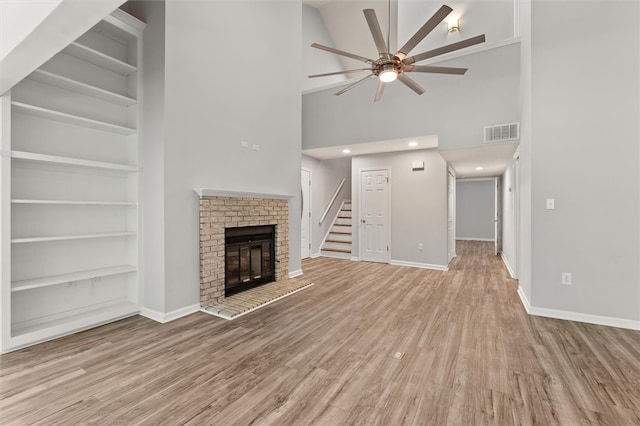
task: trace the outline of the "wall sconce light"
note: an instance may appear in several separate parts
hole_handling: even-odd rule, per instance
[[[447,22],[448,32],[455,32],[459,31],[459,23],[458,19],[453,19],[448,21]]]

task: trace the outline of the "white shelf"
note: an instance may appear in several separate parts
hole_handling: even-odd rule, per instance
[[[133,166],[114,163],[108,163],[74,158],[64,157],[20,151],[11,151],[11,155],[12,159],[39,162],[49,164],[74,166],[81,167],[103,169],[124,172],[137,172],[137,166]]]
[[[79,234],[73,235],[50,236],[46,237],[39,237],[17,238],[11,239],[12,244],[58,241],[75,240],[86,239],[109,238],[128,236],[134,236],[137,234],[134,232],[111,232],[109,233]]]
[[[72,312],[65,316],[49,320],[43,323],[14,324],[12,328],[12,347],[16,348],[39,341],[48,340],[55,337],[89,328],[124,317],[133,315],[139,312],[141,308],[137,304],[125,301],[118,302],[109,304],[76,313]]]
[[[12,199],[11,202],[13,204],[24,204],[47,205],[80,205],[103,206],[136,206],[138,203],[130,202],[123,202],[101,201],[88,201],[66,200],[54,200],[32,199]]]
[[[137,271],[137,267],[130,265],[123,265],[114,267],[90,270],[71,273],[25,280],[13,281],[11,291],[15,292],[61,284],[95,278],[128,273]]]
[[[29,79],[60,88],[68,90],[119,105],[127,107],[136,104],[137,100],[93,86],[52,73],[37,68],[29,77]]]
[[[134,66],[78,43],[74,42],[65,48],[63,52],[77,58],[114,72],[123,75],[128,76],[136,73],[138,69]]]
[[[14,111],[44,118],[93,129],[123,135],[130,135],[136,133],[136,129],[126,127],[118,125],[69,114],[36,106],[14,101],[12,105]]]

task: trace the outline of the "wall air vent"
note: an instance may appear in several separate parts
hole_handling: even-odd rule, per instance
[[[499,125],[487,126],[484,127],[484,142],[488,143],[493,142],[499,142],[504,141],[515,140],[519,139],[519,123],[517,122],[515,123],[503,124]]]

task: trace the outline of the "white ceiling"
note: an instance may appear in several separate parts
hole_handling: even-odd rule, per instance
[[[303,154],[322,160],[327,159],[342,158],[340,157],[391,152],[404,151],[423,149],[437,148],[438,144],[437,136],[432,135],[425,136],[378,141],[348,145],[302,150]],[[409,142],[415,142],[417,146],[409,146]],[[344,153],[343,149],[349,149],[350,153]]]
[[[457,178],[472,178],[496,176],[502,175],[518,146],[518,143],[497,143],[495,144],[488,144],[484,146],[471,148],[439,151],[442,156],[456,172]],[[476,170],[477,167],[482,167],[482,170]]]
[[[304,4],[317,8],[333,41],[336,48],[370,58],[378,57],[371,33],[361,10],[368,8],[375,9],[383,34],[387,36],[387,0],[303,0]],[[509,16],[513,17],[512,0],[498,0],[491,2],[459,1],[451,0],[447,2],[460,17],[460,24],[465,26],[453,39],[449,39],[445,28],[442,34],[431,34],[438,46],[479,34],[478,31],[487,33],[488,42],[512,37],[513,22],[509,22]],[[504,172],[518,145],[517,143],[489,145],[475,148],[438,151],[455,171],[459,178],[468,178],[498,176]],[[437,135],[427,135],[419,137],[380,141],[359,144],[304,150],[304,154],[320,159],[341,158],[339,157],[418,149],[437,148]],[[391,0],[391,51],[397,50],[398,26],[402,27],[403,39],[410,37],[443,3],[432,0],[423,0],[419,3],[403,2],[404,13],[399,18],[398,9],[398,0]],[[363,68],[363,63],[348,58],[340,57],[346,69]],[[419,145],[414,148],[407,146],[410,140],[419,141]],[[422,45],[430,42],[426,39],[414,52],[424,51]],[[341,151],[348,147],[352,152],[346,155]],[[355,78],[361,78],[362,74],[356,74]],[[474,170],[480,166],[483,170]],[[475,21],[483,21],[481,25]]]

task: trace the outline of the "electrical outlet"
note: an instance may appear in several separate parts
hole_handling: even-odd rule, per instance
[[[421,251],[423,250],[423,245],[424,244],[420,243],[418,245],[418,250]]]
[[[561,283],[564,285],[572,285],[572,275],[573,274],[564,272],[561,277]]]
[[[240,144],[242,148],[247,149],[248,149],[249,145],[248,142],[244,141],[241,141]]]
[[[260,145],[256,144],[253,144],[252,147],[253,150],[256,151],[260,151]]]

